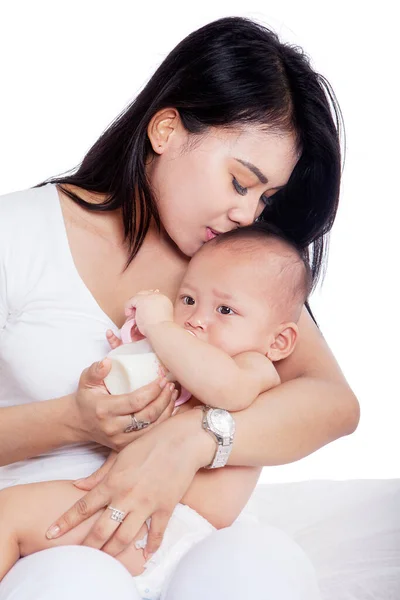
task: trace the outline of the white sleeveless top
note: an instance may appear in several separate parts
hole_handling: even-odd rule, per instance
[[[103,358],[110,349],[104,333],[109,328],[118,331],[117,327],[102,310],[78,274],[71,255],[56,185],[48,184],[43,187],[10,194],[0,197],[0,407],[46,400],[66,395],[76,390],[81,371],[92,363]],[[94,442],[63,447],[41,456],[0,467],[0,488],[13,484],[44,480],[80,477],[92,473],[103,461],[108,451]]]

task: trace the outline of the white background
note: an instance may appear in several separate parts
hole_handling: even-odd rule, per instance
[[[400,56],[396,40],[395,2],[342,1],[272,0],[179,2],[89,1],[0,1],[0,194],[26,188],[76,165],[101,132],[138,91],[172,47],[193,30],[216,18],[231,15],[251,16],[274,28],[284,40],[302,46],[313,59],[313,65],[331,81],[341,105],[347,129],[347,151],[340,210],[332,235],[329,268],[323,287],[313,296],[312,305],[323,332],[361,403],[362,416],[358,432],[329,446],[298,463],[264,470],[262,481],[399,477],[399,338],[399,236],[399,101],[398,80]]]

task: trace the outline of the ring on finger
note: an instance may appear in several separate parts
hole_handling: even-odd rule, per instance
[[[110,518],[115,521],[116,521],[120,524],[122,523],[126,515],[127,514],[123,511],[111,506],[112,505],[108,505],[108,509],[112,511]]]
[[[134,431],[138,431],[142,429],[144,429],[150,425],[151,425],[151,421],[147,421],[137,420],[135,415],[133,412],[130,416],[131,420],[131,423],[125,428],[124,432],[126,433],[130,433]]]

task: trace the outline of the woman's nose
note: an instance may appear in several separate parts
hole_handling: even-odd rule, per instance
[[[229,210],[228,215],[229,219],[237,224],[238,226],[243,227],[247,225],[251,225],[259,215],[259,210],[260,200],[257,196],[252,198],[245,196],[247,197],[241,197],[239,203],[234,207]]]

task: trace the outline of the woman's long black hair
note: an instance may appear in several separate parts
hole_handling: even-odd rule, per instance
[[[105,131],[85,156],[80,166],[71,174],[47,180],[54,183],[75,185],[89,191],[107,195],[102,204],[87,203],[75,194],[67,192],[72,199],[89,210],[108,211],[121,208],[126,238],[130,248],[129,264],[140,248],[153,218],[158,227],[160,222],[154,195],[146,175],[145,161],[152,150],[147,134],[149,122],[156,112],[167,107],[176,107],[187,131],[198,135],[213,126],[230,127],[246,124],[265,126],[268,130],[295,133],[302,154],[285,188],[272,196],[261,217],[279,228],[298,245],[308,249],[314,283],[318,279],[326,252],[327,238],[337,212],[341,172],[340,131],[342,122],[340,110],[327,80],[312,69],[308,59],[301,49],[280,42],[275,33],[251,20],[239,17],[228,17],[212,22],[189,35],[170,53],[138,96]]]

